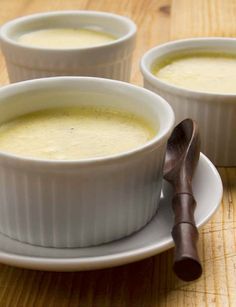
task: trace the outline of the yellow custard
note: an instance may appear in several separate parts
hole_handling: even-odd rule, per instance
[[[216,93],[236,93],[236,56],[223,54],[211,53],[200,53],[198,54],[180,55],[166,60],[161,63],[157,63],[153,68],[153,74],[160,80],[173,85],[194,91],[198,91]]]
[[[144,144],[154,137],[157,132],[143,119],[128,113],[124,113],[110,109],[90,107],[65,107],[34,112],[18,117],[0,125],[0,151],[11,153],[19,156],[55,160],[75,160],[107,156],[113,155],[134,149]]]
[[[88,29],[82,28],[56,28],[54,29],[46,29],[34,31],[19,36],[17,40],[20,44],[29,46],[45,48],[67,49],[70,48],[80,48],[96,46],[108,43],[113,41],[116,39],[114,36],[107,33]]]

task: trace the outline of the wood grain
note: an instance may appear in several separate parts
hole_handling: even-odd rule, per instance
[[[236,306],[236,168],[221,168],[219,171],[224,184],[224,195],[221,207],[214,217],[200,232],[199,249],[204,268],[203,276],[197,282],[187,283],[177,280],[171,270],[172,258],[172,250],[140,262],[120,267],[104,270],[87,272],[67,273],[55,273],[31,271],[0,265],[0,306],[55,306],[118,307],[122,306],[133,307],[145,306],[149,307],[216,306]],[[139,31],[132,74],[132,83],[142,84],[139,68],[139,60],[143,53],[154,45],[170,40],[188,37],[201,36],[236,36],[236,0],[118,0],[59,0],[55,1],[45,0],[1,0],[0,24],[19,16],[44,11],[70,9],[87,9],[108,11],[129,16],[137,23]],[[0,54],[0,85],[8,83],[4,60]]]

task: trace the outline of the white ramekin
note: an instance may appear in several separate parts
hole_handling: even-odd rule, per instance
[[[37,78],[57,76],[91,76],[115,79],[125,81],[129,81],[130,77],[132,57],[132,53],[135,45],[136,29],[136,25],[128,18],[114,14],[104,12],[88,11],[56,11],[58,12],[43,13],[22,17],[11,21],[5,24],[1,27],[0,34],[1,47],[5,57],[10,81],[14,82]],[[24,46],[16,42],[16,38],[23,33],[35,30],[48,28],[52,27],[88,27],[103,31],[114,35],[119,38],[114,41],[100,46],[86,48],[64,49],[50,49]]]
[[[200,129],[202,144],[202,151],[218,166],[236,166],[236,94],[216,94],[205,92],[200,92],[184,89],[164,82],[155,77],[151,71],[152,66],[157,61],[179,52],[196,51],[217,51],[227,53],[236,54],[236,39],[230,38],[198,38],[194,39],[188,39],[170,42],[156,47],[148,51],[143,57],[140,65],[144,80],[144,87],[162,96],[170,103],[174,110],[177,123],[188,117],[195,119],[198,123]]]
[[[126,236],[138,230],[146,224],[156,213],[158,206],[162,182],[162,167],[166,144],[174,123],[174,113],[166,101],[157,95],[145,89],[123,82],[104,79],[85,77],[56,77],[20,82],[0,88],[0,123],[25,113],[52,107],[84,105],[111,107],[142,116],[155,126],[159,123],[160,127],[156,136],[148,143],[136,149],[124,153],[102,158],[98,158],[76,161],[54,161],[25,158],[0,152],[0,232],[18,240],[42,246],[65,247],[72,247],[96,245]]]

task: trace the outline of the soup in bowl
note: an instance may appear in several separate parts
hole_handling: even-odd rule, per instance
[[[118,81],[85,77],[57,77],[20,82],[0,89],[0,172],[1,176],[0,195],[0,231],[17,240],[43,246],[62,247],[73,247],[97,245],[127,236],[145,226],[157,212],[162,182],[162,170],[166,144],[174,123],[173,111],[166,101],[156,94],[139,87]]]

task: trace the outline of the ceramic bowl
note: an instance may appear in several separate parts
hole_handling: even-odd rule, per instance
[[[168,103],[161,97],[145,89],[123,82],[97,78],[81,77],[55,77],[21,82],[0,88],[0,123],[23,114],[52,107],[84,105],[109,107],[135,114],[143,117],[154,127],[160,126],[156,136],[150,141],[136,149],[108,157],[70,161],[62,161],[31,159],[0,152],[0,231],[8,236],[21,241],[43,246],[62,247],[78,247],[96,245],[125,237],[138,230],[148,223],[156,213],[159,201],[162,182],[162,172],[163,162],[167,140],[174,124],[174,114]]]
[[[140,65],[144,80],[144,87],[160,95],[168,101],[173,108],[175,113],[176,123],[188,117],[197,121],[199,126],[201,137],[201,143],[202,152],[206,154],[217,166],[236,166],[236,139],[235,135],[236,127],[236,94],[223,94],[194,91],[178,87],[164,82],[160,80],[152,74],[151,70],[154,64],[161,60],[174,54],[196,51],[219,52],[234,54],[236,55],[236,39],[228,38],[197,38],[195,39],[188,39],[170,42],[156,47],[148,51],[143,57]]]
[[[91,76],[115,79],[125,81],[129,81],[131,69],[132,55],[135,44],[136,26],[129,18],[105,12],[87,11],[56,11],[58,12],[41,13],[23,17],[13,20],[5,24],[1,27],[0,34],[1,47],[6,60],[7,68],[10,81],[14,82],[37,78],[57,76]],[[35,47],[31,47],[17,43],[16,39],[22,34],[36,30],[59,27],[87,27],[109,33],[117,37],[114,41],[99,46],[84,48],[62,49],[51,49]]]

